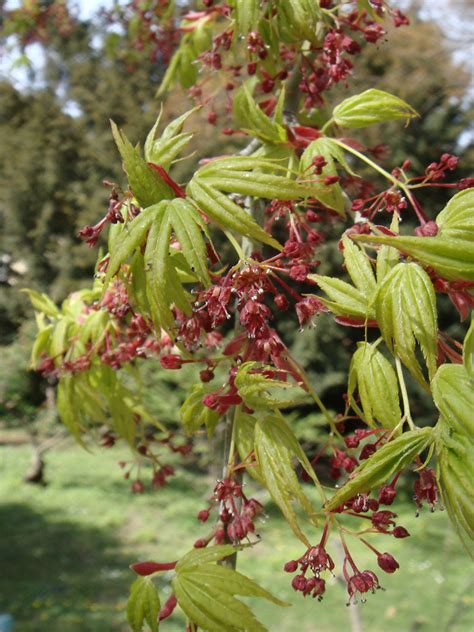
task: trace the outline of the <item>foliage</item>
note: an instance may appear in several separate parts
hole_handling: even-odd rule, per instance
[[[174,471],[157,456],[161,445],[186,455],[191,444],[175,444],[163,425],[149,413],[139,393],[138,359],[157,354],[164,369],[179,370],[185,364],[201,364],[200,381],[180,409],[187,434],[224,430],[225,472],[214,488],[214,501],[197,516],[206,523],[213,508],[219,513],[216,525],[194,543],[195,551],[177,561],[140,563],[131,566],[140,576],[173,570],[172,595],[160,611],[159,597],[148,579],[139,579],[132,587],[128,617],[134,631],[147,623],[152,630],[179,605],[188,619],[188,629],[266,630],[235,594],[260,596],[278,603],[268,592],[231,568],[241,542],[255,543],[255,518],[263,511],[260,502],[245,493],[241,477],[247,470],[266,488],[306,551],[285,564],[295,591],[322,599],[326,589],[325,575],[336,567],[326,548],[331,536],[340,539],[344,555],[342,570],[350,604],[360,595],[381,587],[373,570],[361,571],[347,545],[349,535],[371,550],[381,571],[393,574],[400,566],[389,552],[380,553],[365,538],[371,532],[398,539],[409,535],[390,510],[402,470],[415,464],[418,475],[413,491],[417,506],[436,505],[440,493],[467,549],[472,538],[472,438],[468,413],[473,377],[461,364],[460,343],[439,330],[435,293],[446,293],[464,321],[472,308],[472,177],[446,183],[446,176],[457,167],[458,157],[445,153],[420,174],[408,160],[388,171],[378,164],[352,130],[418,115],[403,99],[378,89],[368,89],[334,104],[329,89],[347,79],[364,42],[376,43],[385,33],[380,19],[391,16],[398,27],[408,22],[401,12],[377,3],[335,4],[308,0],[268,3],[238,0],[228,4],[206,1],[201,11],[185,13],[180,26],[183,35],[160,85],[159,96],[179,82],[202,107],[214,96],[207,84],[216,72],[226,81],[226,92],[235,94],[226,133],[247,135],[249,143],[240,153],[197,161],[185,184],[177,183],[174,166],[192,137],[181,128],[192,112],[183,115],[163,129],[158,119],[141,152],[115,123],[111,126],[129,184],[125,191],[113,190],[107,214],[97,224],[83,228],[80,234],[92,246],[109,223],[108,253],[99,257],[94,288],[69,297],[58,310],[46,296],[30,293],[38,318],[39,334],[33,350],[33,364],[45,375],[58,380],[58,407],[63,422],[81,444],[85,434],[99,435],[106,446],[124,438],[138,461],[151,461],[154,486],[162,486]],[[274,313],[285,310],[303,328],[320,312],[330,312],[339,326],[359,328],[364,346],[356,350],[349,372],[348,397],[338,416],[326,408],[307,374],[272,325]],[[321,449],[310,461],[283,412],[311,398],[327,423],[327,433]],[[441,417],[431,428],[420,428],[412,417],[404,370],[429,393]],[[350,283],[337,274],[317,275],[319,247],[329,229],[337,232]],[[423,189],[441,187],[458,190],[442,211],[423,204]],[[409,213],[416,222],[415,235],[399,235],[397,218]],[[318,465],[324,458],[341,486],[334,495]],[[214,244],[216,233],[227,239],[233,250],[220,251]],[[301,477],[315,485],[316,503],[302,487]],[[138,470],[133,491],[145,489]],[[355,517],[363,520],[359,529],[345,526]],[[466,357],[470,355],[471,332],[466,339]],[[369,387],[373,370],[380,381]],[[428,466],[434,454],[437,471]]]

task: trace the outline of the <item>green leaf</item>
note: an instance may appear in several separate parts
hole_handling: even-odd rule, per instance
[[[281,33],[284,37],[284,41],[296,41],[301,42],[302,39],[306,39],[313,43],[318,43],[319,30],[317,27],[322,18],[319,4],[311,0],[278,0],[278,5],[277,16]]]
[[[352,359],[349,371],[348,391],[349,401],[352,407],[356,412],[360,412],[354,398],[354,393],[357,388],[362,407],[364,419],[369,426],[375,428],[375,419],[385,428],[391,429],[399,423],[402,417],[399,402],[398,383],[395,371],[390,363],[377,349],[375,345],[365,343],[358,343],[358,348]]]
[[[461,540],[469,554],[474,558],[474,448],[472,440],[472,434],[453,432],[451,424],[447,424],[444,429],[444,420],[441,416],[438,425],[441,425],[441,432],[436,443],[437,463],[437,478],[443,501],[449,516]]]
[[[50,324],[39,331],[36,336],[33,346],[31,354],[31,365],[34,369],[36,367],[40,358],[43,353],[49,354],[49,349],[53,327],[54,325]]]
[[[237,28],[236,35],[245,37],[252,31],[258,31],[258,24],[260,17],[260,0],[240,0],[235,3],[235,8]]]
[[[127,606],[127,619],[130,626],[134,632],[141,632],[145,623],[152,632],[158,632],[158,619],[160,608],[160,601],[158,593],[151,578],[146,576],[142,576],[137,578],[132,584]]]
[[[75,396],[75,376],[66,373],[59,381],[57,392],[56,407],[62,423],[80,444],[82,445],[81,433],[83,429],[80,416],[78,410],[77,399]]]
[[[445,364],[439,367],[431,383],[433,398],[436,406],[440,412],[443,418],[455,432],[464,433],[474,437],[474,382],[470,377],[464,365],[458,364]]]
[[[224,194],[195,177],[188,186],[189,194],[200,209],[223,228],[232,230],[251,239],[265,243],[279,250],[283,249],[279,243],[260,227],[256,221],[241,207],[234,202]]]
[[[243,130],[265,141],[278,144],[286,142],[287,136],[285,128],[281,125],[267,117],[260,107],[255,102],[246,84],[243,84],[241,88],[235,93],[233,100],[233,110],[234,116],[239,127]]]
[[[463,351],[463,360],[466,371],[471,379],[474,380],[474,317],[471,315],[471,324],[464,340]]]
[[[183,403],[180,410],[180,416],[186,432],[190,436],[199,430],[203,424],[206,427],[209,438],[213,435],[216,426],[221,416],[219,413],[211,409],[203,404],[202,399],[209,391],[201,383],[193,386],[191,392]]]
[[[312,160],[318,155],[324,157],[326,164],[322,169],[321,175],[311,175],[313,178],[322,180],[325,176],[337,176],[337,170],[334,158],[341,160],[346,164],[341,149],[336,145],[330,142],[330,139],[320,138],[311,142],[302,154],[300,161],[300,173],[309,177],[314,171]],[[341,215],[345,215],[344,209],[345,205],[343,193],[339,182],[329,186],[321,185],[318,192],[319,200],[326,206],[335,210]]]
[[[248,407],[256,409],[263,408],[277,408],[286,407],[294,403],[292,399],[281,399],[271,394],[270,389],[288,389],[292,387],[290,383],[268,378],[266,375],[262,374],[262,370],[269,367],[263,367],[255,362],[245,362],[239,368],[235,376],[235,383],[240,395]]]
[[[416,344],[420,347],[428,369],[429,378],[433,377],[436,370],[437,346],[437,317],[435,293],[429,277],[425,271],[418,265],[414,263],[400,263],[387,275],[378,290],[375,302],[376,317],[382,336],[393,354],[398,356],[415,378],[425,387],[426,382],[416,355]]]
[[[191,140],[193,135],[190,133],[182,133],[183,126],[187,119],[200,108],[196,107],[177,118],[167,125],[159,139],[155,139],[156,134],[161,118],[161,112],[155,124],[149,134],[145,143],[144,150],[146,161],[158,164],[166,170],[168,170],[175,158],[181,153]]]
[[[415,258],[423,265],[431,268],[444,278],[448,280],[457,280],[474,281],[474,249],[471,240],[455,238],[449,235],[444,237],[442,233],[434,237],[420,237],[402,236],[392,237],[388,236],[354,235],[353,239],[364,243],[381,244],[395,248],[404,254]]]
[[[115,123],[111,122],[113,135],[123,161],[124,169],[127,175],[129,184],[132,191],[140,206],[144,208],[149,207],[159,202],[164,199],[170,199],[174,197],[174,193],[170,187],[159,176],[154,170],[149,167],[138,151],[118,128]]]
[[[272,416],[257,420],[255,428],[254,448],[256,459],[266,487],[274,501],[279,507],[296,536],[308,547],[309,542],[298,523],[294,502],[298,503],[307,515],[312,518],[315,512],[309,500],[304,493],[296,475],[293,464],[293,457],[297,458],[310,476],[314,479],[315,475],[296,439],[286,423],[279,417]]]
[[[207,252],[202,233],[202,221],[198,212],[189,201],[179,198],[177,198],[170,203],[166,211],[170,219],[174,233],[181,246],[182,252],[191,269],[198,277],[204,285],[210,285],[207,257]]]
[[[377,283],[380,284],[389,273],[400,261],[400,253],[394,248],[388,245],[384,245],[379,248],[377,255],[376,270]],[[398,227],[399,221],[397,213],[394,213],[390,228],[394,232],[398,233]]]
[[[163,213],[161,224],[154,222],[148,236],[144,257],[147,286],[147,296],[153,320],[157,329],[162,327],[169,333],[174,325],[174,318],[169,306],[171,298],[168,292],[170,267],[169,256],[169,240],[171,232],[171,223],[168,216]]]
[[[67,351],[69,343],[68,331],[73,323],[69,318],[63,318],[58,319],[51,334],[50,349],[49,351],[52,358],[57,359],[57,363],[61,363],[63,354]]]
[[[377,287],[373,269],[369,259],[365,251],[356,245],[345,235],[342,240],[344,260],[345,266],[350,277],[356,288],[360,290],[370,303]]]
[[[236,447],[241,461],[248,462],[248,457],[254,450],[254,441],[256,417],[252,415],[243,412],[240,406],[236,410],[234,418],[234,438]],[[246,472],[256,480],[263,484],[262,476],[257,465],[252,463],[252,465],[246,469]]]
[[[19,291],[27,294],[31,302],[33,307],[36,311],[41,312],[45,314],[51,318],[57,318],[59,315],[59,311],[57,307],[47,294],[37,292],[37,291],[29,289],[23,289]]]
[[[309,274],[308,278],[316,282],[319,286],[328,296],[330,300],[325,298],[317,297],[332,312],[337,316],[357,319],[362,321],[371,320],[375,320],[375,312],[362,292],[346,282],[336,278],[314,274]]]
[[[287,605],[247,577],[230,568],[211,563],[236,552],[234,547],[223,545],[201,550],[197,553],[193,551],[180,561],[176,567],[177,574],[172,583],[179,604],[188,618],[205,630],[212,632],[231,631],[265,632],[266,628],[255,618],[251,610],[233,595],[240,595],[264,598],[280,606]]]
[[[469,188],[459,192],[451,198],[447,205],[436,218],[436,222],[439,228],[439,234],[444,237],[449,237],[474,241],[474,188]]]
[[[418,116],[417,112],[410,106],[402,100],[395,96],[383,91],[375,89],[369,89],[360,94],[348,98],[341,102],[333,111],[333,119],[336,124],[342,127],[351,128],[359,128],[390,120],[404,119],[407,121],[411,118]]]
[[[418,455],[430,445],[434,439],[433,428],[425,428],[406,432],[399,437],[384,445],[365,461],[351,474],[351,478],[342,486],[325,506],[326,511],[332,511],[357,494],[368,492],[381,486],[410,463]]]
[[[178,562],[176,566],[176,571],[179,572],[185,571],[200,565],[217,562],[236,553],[244,548],[243,546],[239,545],[235,546],[230,544],[224,545],[217,545],[205,547],[206,548],[193,549],[182,557]]]
[[[106,288],[114,275],[117,273],[123,263],[141,246],[144,241],[148,231],[153,222],[157,223],[167,207],[168,202],[161,202],[161,203],[151,206],[143,211],[135,218],[126,224],[121,234],[115,241],[115,249],[110,252],[110,258],[106,275],[104,279],[104,288]]]

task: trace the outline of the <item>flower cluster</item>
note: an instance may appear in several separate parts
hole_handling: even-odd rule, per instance
[[[206,509],[199,511],[197,518],[202,522],[207,522],[213,508],[217,506],[219,522],[207,538],[197,540],[194,545],[197,548],[205,547],[213,539],[217,545],[229,542],[236,544],[249,537],[250,534],[255,534],[255,518],[263,512],[262,504],[254,498],[248,498],[245,494],[241,484],[232,478],[227,478],[217,482],[214,491],[213,503]]]

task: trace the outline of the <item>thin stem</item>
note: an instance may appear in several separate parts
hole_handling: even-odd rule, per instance
[[[416,426],[413,421],[411,415],[408,396],[406,385],[404,379],[402,367],[399,357],[395,356],[396,367],[399,384],[402,395],[402,399],[404,408],[404,417],[408,423],[410,430],[415,430]]]
[[[325,406],[311,385],[309,380],[302,366],[288,353],[287,359],[291,365],[295,368],[302,379],[302,381],[308,392],[318,407],[325,417],[332,431],[338,438],[343,439],[335,424],[334,420],[329,411]]]

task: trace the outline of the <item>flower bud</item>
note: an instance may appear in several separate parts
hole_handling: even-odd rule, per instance
[[[296,571],[298,567],[298,562],[295,560],[289,560],[284,566],[284,571],[290,573],[292,573]]]
[[[388,573],[394,573],[399,567],[398,563],[393,556],[388,553],[384,553],[379,555],[377,559],[378,564],[381,569]]]

